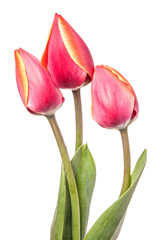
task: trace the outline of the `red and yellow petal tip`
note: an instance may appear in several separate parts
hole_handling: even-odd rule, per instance
[[[16,68],[16,78],[19,92],[23,102],[25,106],[27,106],[28,94],[28,80],[26,74],[25,66],[22,59],[20,55],[20,49],[18,49],[14,51],[15,56]]]
[[[122,82],[127,86],[129,90],[131,90],[131,86],[128,81],[124,78],[125,77],[118,72],[118,71],[113,68],[110,67],[106,65],[107,66],[102,65],[100,66],[107,70],[111,72]]]
[[[42,66],[46,68],[47,70],[48,62],[48,48],[50,39],[53,26],[53,22],[52,25],[50,29],[50,32],[49,33],[47,42],[44,52],[42,56],[41,61]]]
[[[58,22],[60,33],[66,48],[70,56],[75,63],[86,72],[87,72],[90,77],[92,77],[94,68],[94,65],[92,57],[88,48],[84,41],[81,38],[70,25],[61,15],[56,14],[55,17],[58,18]]]

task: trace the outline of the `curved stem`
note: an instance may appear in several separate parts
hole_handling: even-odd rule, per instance
[[[75,150],[76,150],[82,145],[83,141],[83,128],[82,111],[82,107],[81,100],[80,89],[78,89],[73,91],[72,90],[74,100],[75,110],[76,126],[76,143]]]
[[[56,120],[54,115],[52,116],[47,118],[50,124],[56,139],[59,149],[64,167],[65,173],[67,179],[70,195],[71,200],[72,218],[72,239],[75,240],[79,240],[80,238],[80,219],[79,200],[78,195],[77,188],[74,175],[71,164],[68,154],[67,149],[64,142],[63,138]]]
[[[120,132],[122,140],[123,147],[124,161],[124,171],[123,182],[121,191],[120,195],[121,197],[130,186],[131,180],[130,170],[131,168],[130,151],[129,141],[128,137],[128,133],[127,128],[120,130]]]

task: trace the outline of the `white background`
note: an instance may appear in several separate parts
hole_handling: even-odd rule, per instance
[[[57,200],[61,161],[57,146],[49,125],[45,117],[39,117],[29,114],[24,107],[18,93],[15,78],[14,49],[21,47],[40,59],[44,49],[55,12],[61,14],[73,27],[86,42],[93,56],[95,64],[105,64],[115,68],[123,74],[131,83],[138,97],[140,108],[139,118],[129,127],[132,161],[132,170],[143,149],[148,148],[148,162],[136,190],[128,210],[124,225],[118,239],[123,240],[160,239],[159,226],[160,203],[159,184],[160,161],[159,157],[160,139],[160,36],[160,8],[158,0],[136,0],[132,1],[126,0],[101,0],[97,1],[85,0],[47,0],[43,1],[35,0],[24,1],[20,0],[5,0],[0,7],[0,142],[0,240],[40,240],[49,239],[50,226]],[[89,229],[102,212],[107,208],[117,199],[121,187],[123,171],[123,156],[119,131],[103,129],[91,119],[90,102],[90,85],[82,89],[82,94],[84,121],[84,142],[87,142],[95,161],[97,169],[97,176],[95,190],[93,196],[88,228]],[[75,129],[73,102],[71,91],[63,91],[66,101],[56,115],[65,140],[67,145],[70,157],[74,155]]]

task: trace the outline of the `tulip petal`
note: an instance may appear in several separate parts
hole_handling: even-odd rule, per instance
[[[46,115],[53,115],[56,110],[61,106],[64,100],[64,99],[60,91],[55,87],[48,71],[41,65],[39,60],[29,53],[23,50],[24,49],[19,49],[19,53],[23,61],[25,68],[26,74],[28,81],[28,101],[26,106],[30,112]]]
[[[116,70],[110,67],[106,66],[103,67],[106,68],[110,70],[114,75],[115,73],[115,76],[117,76],[119,80],[123,82],[127,86],[129,90],[133,95],[135,97],[134,108],[132,116],[132,118],[130,119],[135,120],[137,118],[139,110],[139,107],[136,95],[132,87],[128,81]]]
[[[139,107],[137,98],[135,96],[134,108],[133,113],[131,119],[132,121],[136,119],[138,115],[139,111]]]
[[[135,99],[134,95],[129,91],[128,86],[125,85],[127,84],[122,84],[122,83],[110,70],[103,66],[97,66],[93,77],[92,84],[92,114],[94,119],[102,126],[108,128],[116,128],[120,129],[126,127],[130,121],[133,112]]]
[[[89,51],[84,42],[77,37],[76,33],[72,29],[72,36],[71,34],[71,28],[69,24],[65,22],[65,20],[56,13],[51,30],[45,50],[41,61],[42,65],[48,69],[53,79],[55,85],[59,88],[63,88],[76,89],[83,85],[88,79],[88,73],[90,76],[93,72],[93,59],[91,62],[90,58],[91,58]],[[74,38],[74,44],[68,44],[72,37]],[[78,42],[77,48],[71,46],[75,45],[77,40]],[[67,36],[66,32],[69,27],[70,30]],[[78,59],[77,54],[81,54]],[[84,57],[81,56],[84,54]],[[90,63],[86,62],[90,61]]]
[[[23,102],[25,106],[27,105],[28,91],[28,82],[27,78],[24,64],[22,59],[19,53],[19,50],[15,50],[15,54],[16,68],[16,77],[18,89]]]
[[[48,62],[48,48],[50,40],[52,28],[53,26],[53,24],[52,24],[49,34],[47,42],[46,47],[41,59],[41,63],[47,70]]]
[[[116,70],[115,69],[108,66],[102,66],[103,68],[108,69],[117,77],[118,77],[118,79],[124,83],[125,85],[126,83],[126,85],[129,89],[130,91],[131,87],[131,86],[127,80]]]
[[[59,17],[59,27],[62,38],[69,54],[75,63],[85,71],[87,72],[90,77],[92,77],[93,73],[93,60],[88,48],[84,41],[81,38],[74,30],[65,20],[60,14]]]

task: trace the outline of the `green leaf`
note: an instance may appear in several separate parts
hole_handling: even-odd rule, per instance
[[[51,240],[61,240],[63,239],[64,223],[65,211],[66,199],[68,195],[67,193],[66,182],[64,170],[63,166],[62,164],[61,171],[61,176],[59,192],[57,204],[53,220],[51,228]]]
[[[131,199],[137,184],[145,166],[146,162],[147,154],[146,149],[142,154],[138,160],[131,177],[131,185],[127,191],[110,207],[104,212],[92,227],[89,231],[84,239],[85,240],[113,240],[117,239],[118,236],[120,231],[125,217],[126,211]]]
[[[86,233],[87,224],[88,222],[89,212],[91,200],[92,195],[95,183],[96,173],[95,164],[92,156],[88,148],[87,144],[80,146],[72,160],[72,165],[75,176],[78,191],[80,207],[80,226],[81,238],[79,239],[83,239]]]
[[[68,187],[67,180],[66,181],[66,190],[65,203],[65,207],[64,222],[63,236],[63,240],[71,240],[72,238],[72,225],[71,223],[72,221],[71,206],[70,196]]]
[[[95,183],[96,172],[95,167],[94,161],[90,152],[88,148],[87,144],[80,147],[76,152],[71,162],[73,169],[77,186],[78,193],[80,206],[80,213],[81,235],[81,240],[83,239],[86,232],[87,225],[88,221],[89,212],[91,199]],[[72,229],[71,210],[70,197],[67,182],[65,178],[63,166],[61,172],[61,177],[59,193],[57,205],[51,229],[51,240],[72,240]]]

